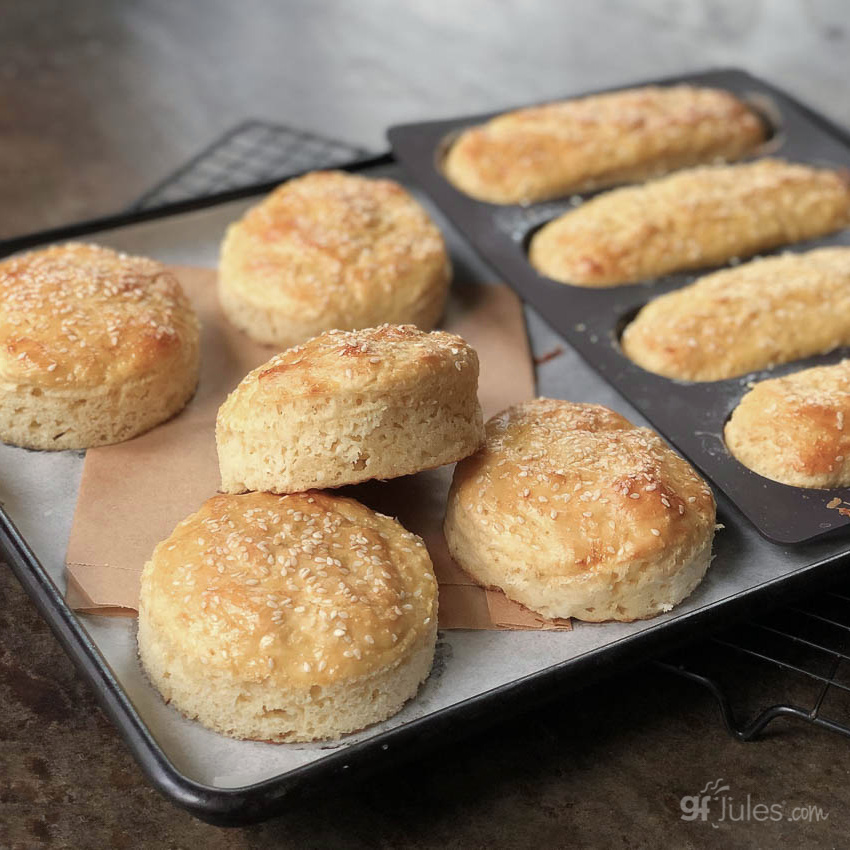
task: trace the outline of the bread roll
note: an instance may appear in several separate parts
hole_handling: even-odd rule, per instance
[[[541,274],[560,282],[587,287],[605,287],[648,280],[672,272],[723,264],[731,260],[833,232],[850,224],[850,183],[843,173],[765,158],[753,163],[690,169],[641,186],[615,190],[596,197],[544,226],[531,240],[529,260]]]
[[[785,484],[809,488],[833,488],[850,486],[850,359],[837,364],[807,369],[781,377],[758,382],[742,399],[725,427],[725,439],[730,452],[744,465],[762,476]]]
[[[712,381],[741,375],[850,344],[850,247],[835,247],[762,259],[705,276],[689,286],[654,299],[640,311],[634,321],[627,326],[620,341],[625,354],[644,369],[671,378],[693,381]]]
[[[258,342],[289,348],[329,329],[361,329],[385,323],[410,323],[429,331],[442,315],[452,272],[442,236],[425,211],[402,186],[391,180],[367,178],[341,172],[317,172],[286,182],[229,228],[222,246],[219,273],[219,294],[223,311],[234,324]]]
[[[298,492],[312,488],[336,487],[375,478],[393,478],[456,461],[474,452],[483,440],[482,413],[477,399],[478,363],[476,352],[458,336],[442,332],[424,333],[413,326],[388,326],[351,332],[331,331],[277,356],[248,375],[219,409],[216,433],[223,491],[263,490],[273,492]]]
[[[485,447],[456,466],[445,521],[445,535],[452,555],[459,565],[481,584],[501,589],[508,597],[547,617],[594,621],[643,619],[669,610],[692,592],[708,569],[715,526],[715,503],[710,490],[689,464],[669,448],[654,431],[636,426],[603,406],[539,399],[510,408],[487,422]]]
[[[461,133],[449,150],[444,164],[446,177],[461,191],[480,200],[501,204],[530,203],[620,183],[636,182],[677,169],[718,160],[737,160],[765,140],[765,125],[761,119],[733,94],[716,89],[679,85],[666,87],[652,86],[589,96],[509,112]]]
[[[388,517],[377,514],[353,500],[319,492],[282,496],[261,493],[215,496],[175,528],[171,536],[158,545],[142,573],[138,640],[142,665],[164,698],[186,715],[225,735],[268,741],[304,741],[338,737],[395,715],[430,673],[435,646],[437,618],[437,588],[431,561],[422,541]]]
[[[184,407],[196,389],[199,367],[199,323],[174,274],[153,260],[128,256],[99,246],[71,243],[13,257],[0,263],[0,440],[32,449],[80,449],[128,440],[169,418]]]

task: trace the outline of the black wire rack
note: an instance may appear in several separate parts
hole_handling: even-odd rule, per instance
[[[781,718],[800,720],[850,737],[850,577],[841,584],[820,591],[789,606],[775,608],[654,661],[656,667],[705,687],[716,699],[729,734],[744,742],[759,739],[774,721]],[[152,210],[166,205],[265,183],[301,171],[343,164],[368,154],[363,149],[299,130],[260,121],[248,121],[232,129],[136,201],[130,210]]]
[[[699,684],[710,691],[717,701],[725,725],[730,734],[742,741],[752,741],[762,736],[773,721],[782,718],[803,721],[850,737],[850,579],[804,597],[787,606],[774,608],[685,647],[654,662],[660,668]]]
[[[310,169],[334,167],[368,155],[364,149],[307,132],[251,119],[231,129],[177,170],[158,183],[130,206],[129,211],[151,210],[176,202],[192,200],[236,189],[244,188]]]

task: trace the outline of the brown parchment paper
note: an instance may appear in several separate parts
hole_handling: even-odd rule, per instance
[[[218,407],[246,373],[271,357],[277,350],[253,343],[226,321],[217,304],[214,270],[183,267],[174,269],[202,321],[201,376],[197,394],[184,411],[168,422],[128,442],[87,451],[66,560],[68,578],[67,601],[77,611],[102,614],[134,615],[137,608],[140,572],[157,543],[169,535],[175,526],[218,489],[219,477],[213,430]],[[341,490],[381,512],[397,517],[405,527],[423,537],[431,555],[440,586],[440,626],[446,628],[569,629],[569,621],[546,621],[496,591],[477,586],[451,559],[441,529],[452,466],[384,482],[370,482]],[[466,284],[454,286],[443,328],[461,334],[478,352],[481,366],[479,393],[485,419],[509,405],[534,396],[534,375],[520,301],[507,287]]]

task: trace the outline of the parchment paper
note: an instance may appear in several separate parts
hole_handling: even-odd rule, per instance
[[[68,602],[76,611],[134,616],[137,607],[140,572],[156,544],[170,534],[176,524],[216,491],[220,484],[214,437],[215,418],[219,405],[246,373],[272,356],[277,350],[254,343],[230,325],[218,309],[214,270],[178,266],[174,269],[202,321],[201,376],[197,394],[184,411],[170,421],[131,441],[87,451],[67,554]],[[431,555],[440,586],[440,624],[441,628],[491,629],[569,629],[569,621],[546,621],[496,591],[479,587],[450,559],[441,528],[452,466],[384,482],[370,482],[341,490],[380,511],[397,517],[405,527],[423,537]],[[506,287],[464,283],[453,290],[443,327],[463,336],[478,351],[481,367],[479,394],[485,419],[508,405],[534,396],[534,373],[519,299]]]

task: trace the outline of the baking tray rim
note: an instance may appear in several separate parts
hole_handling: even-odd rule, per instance
[[[482,729],[506,717],[506,712],[483,714],[480,708],[498,705],[517,713],[528,701],[556,698],[555,686],[586,673],[584,683],[606,676],[660,651],[664,642],[680,638],[697,626],[716,628],[746,614],[756,602],[773,595],[775,602],[814,578],[825,581],[833,577],[850,557],[850,552],[839,552],[754,587],[715,601],[675,619],[661,622],[641,631],[474,696],[360,742],[341,746],[321,759],[259,782],[235,788],[218,788],[189,778],[177,768],[158,744],[77,615],[69,608],[58,587],[0,504],[0,552],[65,651],[91,685],[100,704],[149,781],[163,796],[202,820],[220,826],[248,825],[274,815],[294,790],[322,779],[351,779],[370,750],[386,754],[387,762],[406,760],[427,747],[432,735],[441,734],[443,743],[461,736],[469,721],[478,719]],[[133,210],[0,240],[0,257],[43,244],[70,239],[196,211],[266,193],[283,181],[305,172],[296,172],[268,181],[199,198],[175,202],[150,210]],[[391,151],[336,166],[340,170],[359,171],[396,163]],[[656,82],[683,78],[677,75]]]

